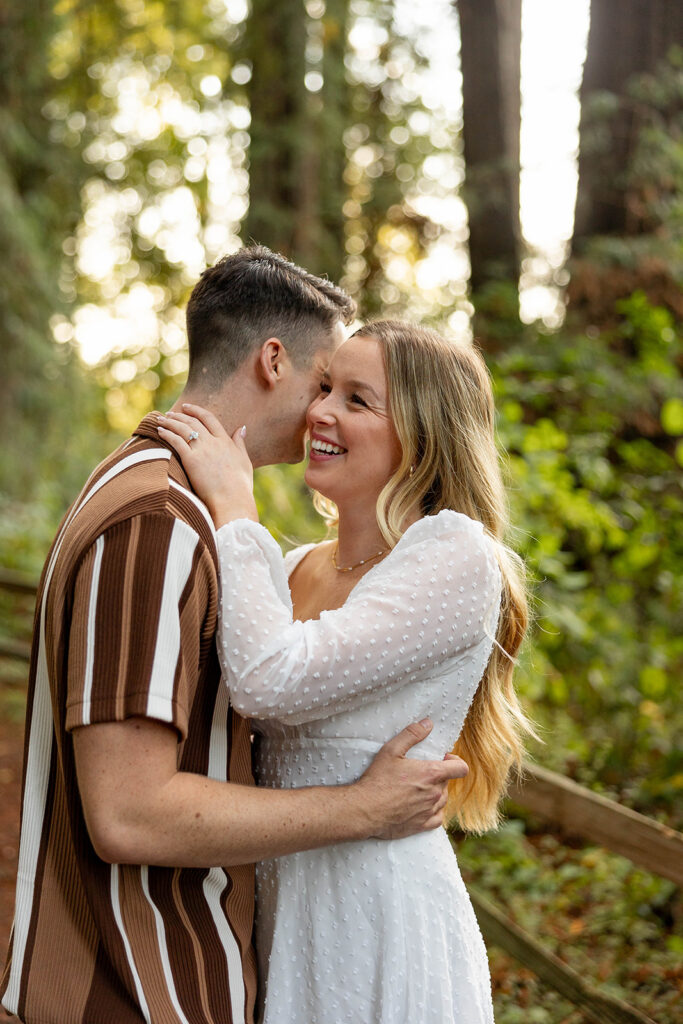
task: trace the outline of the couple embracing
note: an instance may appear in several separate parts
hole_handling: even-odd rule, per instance
[[[509,766],[521,758],[521,736],[529,729],[512,688],[513,661],[527,625],[524,592],[516,558],[504,545],[505,503],[494,440],[493,404],[487,371],[476,349],[451,344],[432,330],[397,322],[370,323],[344,340],[355,307],[344,292],[257,245],[225,258],[203,274],[187,305],[190,377],[171,413],[146,416],[131,438],[96,469],[63,520],[40,580],[30,678],[15,923],[0,991],[5,1008],[27,1024],[378,1024],[485,1024],[494,1020],[485,949],[442,822],[450,783],[449,814],[474,831],[494,825]],[[306,436],[311,442],[305,478],[336,530],[336,539],[298,548],[285,556],[256,516],[251,466],[302,460]]]

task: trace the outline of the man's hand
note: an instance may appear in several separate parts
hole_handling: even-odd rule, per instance
[[[375,837],[398,838],[440,826],[447,781],[467,774],[465,762],[448,755],[444,761],[423,761],[404,757],[409,749],[426,738],[432,727],[430,721],[411,725],[382,747],[360,781],[349,785],[280,790],[240,785],[177,771],[178,736],[169,725],[149,719],[131,718],[121,722],[102,723],[75,729],[73,737],[77,776],[85,820],[96,853],[107,862],[186,867],[229,866],[338,843]]]
[[[373,838],[394,839],[437,828],[442,825],[449,780],[466,777],[469,766],[461,759],[449,753],[442,761],[408,759],[405,755],[412,747],[426,738],[433,726],[428,718],[421,722],[412,724],[383,746],[355,787],[361,794],[361,812],[366,816]]]

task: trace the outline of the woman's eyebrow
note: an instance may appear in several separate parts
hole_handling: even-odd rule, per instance
[[[365,390],[371,393],[380,404],[382,401],[381,396],[379,396],[373,387],[367,382],[355,379],[345,379],[344,383],[347,387],[358,390]],[[328,370],[323,370],[321,376],[327,380],[331,380]]]

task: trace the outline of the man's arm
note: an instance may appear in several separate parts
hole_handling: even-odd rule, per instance
[[[231,866],[342,842],[372,837],[397,838],[440,826],[447,781],[465,776],[467,769],[463,761],[449,756],[441,762],[405,758],[406,751],[426,737],[433,726],[428,721],[412,724],[382,748],[359,782],[345,786],[281,790],[263,789],[218,781],[177,770],[177,733],[170,727],[150,719],[131,718],[124,721],[79,727],[72,732],[79,788],[87,827],[96,853],[106,862],[185,867]]]

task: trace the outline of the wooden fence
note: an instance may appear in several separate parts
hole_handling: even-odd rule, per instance
[[[534,765],[511,787],[510,798],[512,802],[559,827],[566,837],[575,837],[599,844],[656,874],[681,885],[683,881],[683,834],[650,819],[546,769]],[[600,992],[513,922],[475,890],[470,889],[471,899],[483,934],[488,942],[500,947],[535,973],[544,983],[558,992],[597,1024],[655,1024],[651,1018],[617,998]]]
[[[544,768],[533,766],[510,789],[511,802],[560,828],[564,836],[580,838],[601,845],[658,875],[681,885],[683,881],[683,835]],[[491,944],[501,948],[535,973],[542,982],[555,990],[597,1024],[658,1024],[651,1018],[615,997],[602,993],[522,929],[477,891],[470,888],[471,899],[484,937]],[[0,588],[21,595],[35,595],[36,585],[15,573],[0,569]],[[29,660],[30,644],[0,640],[0,656]]]

